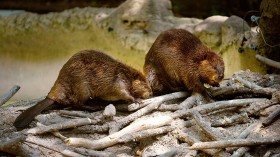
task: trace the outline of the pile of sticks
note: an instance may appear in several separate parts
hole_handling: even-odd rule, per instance
[[[273,88],[259,86],[251,80],[246,80],[247,75],[255,75],[250,72],[242,72],[222,83],[220,87],[210,88],[212,95],[219,100],[214,101],[197,93],[191,95],[187,92],[177,92],[147,99],[139,103],[135,103],[128,105],[129,114],[121,115],[117,110],[118,106],[110,104],[101,112],[89,112],[62,110],[58,111],[53,111],[49,114],[42,114],[37,117],[38,122],[35,127],[18,132],[14,130],[14,134],[8,138],[1,138],[0,151],[23,156],[31,156],[35,153],[30,151],[30,147],[41,147],[56,154],[68,156],[100,156],[105,157],[110,156],[122,156],[119,154],[126,154],[126,156],[152,156],[148,150],[149,144],[141,148],[141,143],[145,143],[146,139],[157,141],[157,143],[165,143],[158,137],[167,136],[172,137],[177,143],[161,152],[154,151],[154,156],[194,156],[200,153],[204,153],[210,156],[231,156],[235,157],[242,156],[249,151],[252,146],[266,145],[280,143],[280,131],[276,132],[279,136],[269,137],[256,137],[250,136],[255,130],[268,128],[276,122],[280,111],[280,107],[273,111],[270,115],[263,119],[256,116],[260,111],[273,106],[277,106],[280,102],[280,90]],[[49,138],[44,139],[46,135],[62,142],[58,144],[64,147],[52,146],[47,146],[31,138],[40,138],[47,143]],[[136,148],[131,148],[130,154],[116,151],[112,151],[111,147],[121,147],[129,143],[136,143]],[[221,131],[238,126],[242,126],[237,137]],[[83,133],[83,137],[79,136]]]

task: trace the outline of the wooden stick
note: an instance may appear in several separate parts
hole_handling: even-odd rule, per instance
[[[133,133],[128,133],[122,136],[118,139],[117,138],[119,144],[120,143],[124,143],[135,140],[136,141],[137,141],[144,138],[155,136],[161,134],[163,134],[169,132],[173,130],[173,127],[169,126],[165,126],[163,127],[153,129],[149,129]]]
[[[41,134],[54,131],[54,130],[58,131],[59,130],[65,129],[72,128],[79,126],[81,126],[91,124],[95,124],[101,121],[99,120],[94,120],[87,118],[79,118],[81,119],[77,119],[69,120],[67,121],[62,123],[54,124],[47,126],[40,126],[33,128],[29,129],[27,132],[27,133],[32,134]]]
[[[189,149],[197,150],[217,148],[235,147],[241,147],[258,145],[271,144],[273,144],[280,143],[280,137],[276,137],[278,138],[267,138],[249,139],[241,139],[225,140],[209,142],[198,142],[193,144]]]
[[[57,111],[62,115],[68,115],[73,117],[77,117],[88,118],[94,119],[97,117],[92,115],[93,114],[87,113],[86,113],[78,111],[73,111],[63,110],[59,110],[61,111]]]
[[[159,102],[164,102],[170,100],[182,98],[187,97],[188,93],[186,92],[176,92],[174,93],[168,94],[156,97],[150,98],[151,99],[142,100],[142,102],[140,103],[134,103],[129,105],[128,108],[129,111],[134,111],[145,106],[147,106],[147,105],[152,103],[156,101],[156,102],[161,101]]]
[[[262,126],[258,123],[254,123],[252,124],[241,132],[238,136],[237,139],[246,139],[252,131],[253,130],[257,129],[255,128],[259,128]],[[236,156],[238,156],[239,154],[243,154],[247,153],[242,151],[248,150],[247,151],[250,149],[242,149],[245,148],[250,148],[248,147],[240,147],[242,148],[234,147],[229,147],[231,148],[226,148],[227,152],[234,152],[232,151],[236,150]],[[240,149],[242,150],[237,150]]]
[[[75,134],[76,133],[80,134],[81,133],[87,134],[88,133],[102,133],[107,132],[109,131],[109,127],[110,123],[106,123],[102,125],[88,125],[82,126],[75,128],[72,130],[71,129],[71,133]]]
[[[279,107],[269,115],[262,123],[262,124],[264,127],[268,126],[275,121],[278,116],[279,118],[280,112],[280,107]]]
[[[164,115],[156,115],[158,116],[143,119],[134,122],[128,126],[119,131],[112,134],[103,138],[96,140],[92,140],[81,138],[69,138],[65,141],[68,145],[77,146],[81,146],[90,149],[94,149],[98,150],[101,149],[114,145],[118,143],[118,139],[122,136],[128,133],[135,132],[148,129],[161,127],[162,126],[170,124],[173,119],[172,118],[172,117]]]
[[[176,99],[183,97],[184,97],[188,94],[185,92],[178,92],[170,94],[163,96],[165,97],[159,97],[159,99],[156,99],[157,101],[150,102],[150,104],[129,115],[126,117],[117,121],[116,121],[114,125],[110,125],[110,133],[112,133],[116,132],[122,128],[122,127],[126,125],[130,122],[146,114],[151,112],[159,107],[164,101],[171,100],[171,98]],[[147,99],[147,100],[151,101],[148,99]]]
[[[203,130],[205,134],[213,140],[215,140],[215,141],[224,139],[221,133],[217,131],[213,128],[211,127],[209,123],[205,122],[204,120],[198,111],[194,110],[192,113],[192,115],[197,125]]]
[[[263,63],[272,67],[280,69],[280,62],[277,62],[262,56],[258,54],[256,55],[256,59]]]
[[[70,150],[65,149],[67,150],[62,151],[61,154],[68,157],[88,157],[81,154],[74,152]]]
[[[195,144],[193,143],[201,142],[198,139],[193,136],[192,136],[188,133],[182,131],[182,130],[177,129],[173,131],[172,132],[172,133],[176,138],[189,144],[190,145]],[[202,151],[212,156],[215,156],[216,155],[221,157],[226,156],[228,156],[227,153],[224,152],[216,149],[206,149],[202,150]]]
[[[55,130],[51,132],[53,135],[59,138],[64,141],[66,138],[67,140],[67,137],[62,135],[62,134],[57,131],[56,132]],[[38,122],[37,125],[38,126],[47,126],[45,125],[44,125]]]
[[[103,157],[113,157],[117,155],[114,155],[114,154],[110,152],[102,151],[91,150],[83,148],[74,148],[74,151],[86,156],[90,156]]]
[[[237,107],[244,106],[251,103],[256,102],[262,101],[266,101],[269,99],[259,98],[252,98],[250,99],[239,99],[224,101],[219,101],[203,105],[200,105],[195,107],[191,109],[185,110],[179,110],[174,113],[174,118],[177,118],[187,116],[191,116],[192,112],[195,110],[197,110],[200,114],[204,114],[221,109],[223,109],[233,107]]]
[[[250,150],[250,147],[242,147],[238,149],[229,157],[242,157],[246,152]]]
[[[227,87],[229,86],[225,87],[218,88],[212,91],[212,95],[216,97],[217,96],[228,95],[241,94],[245,94],[250,93],[254,94],[269,95],[267,96],[274,94],[272,93],[278,90],[271,88],[258,88],[250,89],[245,87],[239,86],[231,86]]]
[[[13,86],[13,87],[0,98],[0,106],[4,105],[13,95],[17,93],[17,92],[20,88],[20,86],[16,85]]]
[[[167,104],[169,105],[164,104],[164,103],[159,106],[158,110],[163,111],[174,111],[179,110],[192,108],[193,106],[197,106],[197,105],[201,100],[202,102],[203,96],[201,95],[202,94],[196,93],[186,99],[181,103],[179,105],[175,104]]]
[[[245,123],[249,121],[249,118],[246,112],[242,112],[241,114],[237,114],[232,116],[223,118],[216,120],[212,121],[211,124],[212,127],[230,126],[235,124],[238,123]]]
[[[244,83],[244,86],[249,88],[252,89],[260,89],[264,87],[259,86],[254,83],[248,81],[238,76],[235,76],[234,79],[235,80],[242,83],[243,85]]]

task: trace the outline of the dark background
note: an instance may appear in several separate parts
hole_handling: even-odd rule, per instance
[[[187,17],[205,18],[214,15],[226,15],[224,16],[236,15],[242,17],[250,10],[259,10],[261,0],[171,0],[173,7],[173,11],[176,16]],[[23,10],[29,11],[31,12],[42,13],[55,12],[76,7],[85,7],[89,6],[96,7],[116,7],[126,0],[0,0],[0,9]]]

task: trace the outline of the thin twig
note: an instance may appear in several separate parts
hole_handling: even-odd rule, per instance
[[[279,118],[280,114],[280,107],[279,107],[269,115],[262,123],[263,126],[265,127],[269,125],[275,121],[278,116]]]

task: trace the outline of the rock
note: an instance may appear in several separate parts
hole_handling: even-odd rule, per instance
[[[123,39],[124,46],[129,48],[143,51],[147,52],[159,33],[167,29],[174,27],[187,29],[192,31],[194,26],[202,20],[191,18],[177,18],[173,16],[172,10],[172,6],[170,0],[132,0],[127,0],[117,8],[113,10],[108,14],[100,13],[95,18],[97,24],[102,28],[109,31],[109,30],[117,34],[122,41]]]
[[[208,46],[212,48],[216,49],[220,46],[222,41],[221,34],[221,28],[223,24],[228,18],[229,17],[223,16],[213,16],[206,18],[204,21],[196,25],[194,29],[194,34],[203,42]]]
[[[234,15],[232,16],[230,16],[222,25],[222,29],[221,27],[222,33],[222,42],[223,46],[228,44],[234,42],[234,40],[238,40],[238,35],[242,34],[243,35],[246,31],[250,31],[250,28],[246,21],[245,21],[241,18]]]

